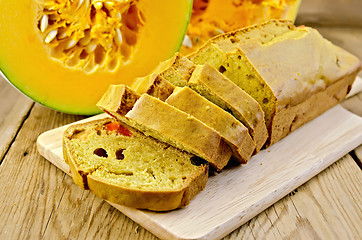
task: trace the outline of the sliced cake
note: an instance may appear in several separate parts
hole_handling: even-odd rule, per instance
[[[170,59],[160,63],[152,74],[148,75],[144,77],[137,78],[133,84],[132,83],[131,89],[140,94],[146,93],[163,101],[171,94],[175,86],[182,87],[186,85],[196,65],[186,58],[177,53]]]
[[[132,128],[111,118],[104,119],[70,126],[64,133],[64,159],[70,167],[71,173],[75,183],[84,189],[88,189],[100,197],[113,203],[144,209],[159,211],[168,211],[188,205],[191,199],[205,187],[208,176],[208,164],[204,160],[147,136]]]
[[[188,83],[188,86],[210,101],[224,109],[224,110],[229,112],[237,119],[241,122],[248,128],[251,135],[256,144],[256,154],[263,147],[268,137],[268,133],[265,122],[264,113],[257,101],[210,65],[206,64],[204,65],[198,65],[195,69]]]
[[[170,59],[160,63],[156,68],[154,72],[157,73],[169,81],[174,85],[180,87],[185,86],[188,80],[191,76],[192,72],[195,67],[195,64],[187,58],[183,56],[182,56],[178,53],[177,53]]]
[[[145,93],[152,96],[157,98],[163,101],[172,93],[175,87],[175,86],[168,81],[163,77],[157,73],[153,73],[144,77],[138,78],[136,80],[133,84],[131,88],[136,92],[139,94],[141,94]]]
[[[272,121],[276,111],[277,104],[277,100],[272,90],[256,70],[241,50],[237,49],[235,51],[226,53],[213,44],[209,44],[201,49],[191,57],[191,60],[200,65],[208,64],[217,70],[234,83],[234,86],[241,89],[250,96],[255,99],[264,112],[265,123],[270,135],[271,131]]]
[[[233,156],[242,163],[246,163],[248,161],[255,149],[255,143],[250,136],[248,129],[230,114],[187,87],[180,88],[178,86],[171,95],[166,100],[166,102],[184,112],[188,113],[215,130],[222,136],[229,145],[233,151]]]
[[[103,111],[148,135],[153,137],[161,141],[183,150],[191,153],[207,161],[214,167],[219,170],[226,166],[232,154],[232,152],[230,148],[220,135],[220,134],[194,117],[158,99],[146,94],[140,96],[129,88],[123,85],[111,85],[108,90],[97,104]]]
[[[187,57],[196,64],[208,63],[217,69],[258,101],[264,111],[269,132],[269,139],[267,145],[272,144],[285,136],[293,130],[305,123],[307,119],[312,119],[340,101],[347,94],[356,75],[361,68],[361,61],[351,54],[327,41],[314,29],[302,26],[297,28],[288,22],[275,20],[262,24],[229,33],[211,40],[196,52]],[[328,90],[325,100],[314,96]],[[314,105],[319,105],[315,100],[326,102],[321,104],[321,108],[315,109]],[[341,85],[339,89],[333,88],[334,84]]]

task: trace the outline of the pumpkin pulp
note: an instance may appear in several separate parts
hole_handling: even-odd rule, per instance
[[[100,112],[96,104],[110,84],[124,84],[129,85],[138,77],[144,76],[151,72],[158,63],[172,56],[180,47],[186,30],[191,12],[192,0],[171,1],[167,0],[155,0],[151,1],[143,0],[134,1],[126,0],[66,0],[62,1],[52,0],[14,0],[10,1],[0,0],[2,8],[6,14],[0,15],[0,68],[9,81],[22,92],[39,103],[63,112],[88,115]]]
[[[297,15],[301,0],[206,0],[194,0],[192,14],[183,45],[180,51],[182,54],[186,55],[195,51],[205,43],[206,41],[215,36],[255,24],[261,23],[270,19],[285,19],[294,21]]]

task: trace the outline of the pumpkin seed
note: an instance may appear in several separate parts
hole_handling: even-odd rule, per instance
[[[187,35],[185,35],[184,39],[182,44],[187,47],[192,48],[193,44],[192,46],[192,42],[189,36]]]
[[[93,41],[94,42],[92,42],[85,47],[85,51],[89,54],[91,54],[96,48],[98,44]]]
[[[101,10],[103,6],[103,2],[96,2],[92,5],[94,6],[96,10]]]
[[[119,19],[120,22],[122,19],[122,14],[118,12],[117,12],[115,16],[115,17]]]
[[[50,31],[48,35],[47,36],[44,41],[46,42],[44,43],[49,43],[53,40],[54,40],[58,32],[58,30],[56,29],[51,31]]]
[[[85,33],[85,37],[81,38],[79,42],[81,46],[85,46],[89,44],[91,42],[91,38],[89,32],[87,33],[89,34]]]
[[[51,48],[52,56],[57,59],[67,67],[72,68],[78,68],[90,73],[100,69],[109,71],[113,71],[122,64],[126,64],[135,49],[138,39],[138,35],[145,23],[144,15],[137,6],[137,1],[131,0],[45,0],[42,4],[43,9],[37,23],[40,31],[39,32],[47,45]],[[136,27],[130,32],[125,24],[129,17]],[[132,7],[133,11],[128,11]],[[124,28],[128,30],[123,32]]]
[[[48,26],[48,17],[47,15],[43,15],[43,17],[41,19],[40,24],[40,28],[41,32],[44,32]]]
[[[78,42],[76,40],[72,39],[68,40],[67,44],[66,44],[64,49],[67,50],[74,47]]]
[[[64,38],[68,37],[68,35],[65,29],[58,30],[59,34],[57,35],[57,39],[61,40],[62,39],[66,39]]]
[[[108,1],[104,2],[104,6],[109,10],[112,10],[114,6],[114,2],[111,2]]]
[[[121,45],[123,41],[122,33],[121,32],[119,28],[117,28],[116,31],[117,38],[116,38],[118,42],[119,45]]]
[[[79,0],[77,8],[77,10],[81,7],[84,2],[84,0]]]

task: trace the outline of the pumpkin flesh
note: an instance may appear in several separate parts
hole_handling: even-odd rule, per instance
[[[14,0],[10,1],[0,0],[1,8],[6,14],[0,15],[0,35],[5,37],[0,37],[0,68],[9,81],[22,92],[39,103],[63,112],[88,115],[101,112],[95,105],[110,84],[123,84],[130,85],[136,77],[144,76],[151,72],[158,63],[172,56],[180,47],[186,30],[193,1],[187,0],[175,1],[161,0],[118,1],[90,0],[61,1],[64,6],[55,5],[60,1],[50,0],[43,1],[33,0]],[[116,4],[120,2],[125,4],[116,9],[107,10],[106,2]],[[118,24],[116,18],[108,17],[117,14],[117,11],[121,13]],[[92,46],[92,41],[96,41],[96,47]],[[112,24],[119,27],[118,32]],[[102,3],[101,7],[96,4]]]
[[[182,54],[186,55],[195,51],[205,43],[206,41],[215,36],[255,24],[261,23],[270,19],[285,19],[295,21],[301,0],[194,0],[192,14],[183,45],[180,50]]]

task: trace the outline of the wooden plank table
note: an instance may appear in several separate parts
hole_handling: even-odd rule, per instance
[[[0,239],[158,239],[156,237],[108,204],[88,191],[84,191],[74,184],[71,178],[39,155],[36,146],[36,139],[42,132],[79,120],[85,117],[60,113],[42,106],[28,99],[15,90],[5,80],[0,79],[0,157]],[[224,238],[227,239],[360,239],[362,235],[361,225],[362,221],[362,174],[361,169],[362,147],[361,145],[325,170]],[[322,34],[337,44],[351,51],[362,59],[361,41],[362,37],[362,28],[353,28],[319,27]],[[362,92],[344,101],[341,105],[362,117]]]

